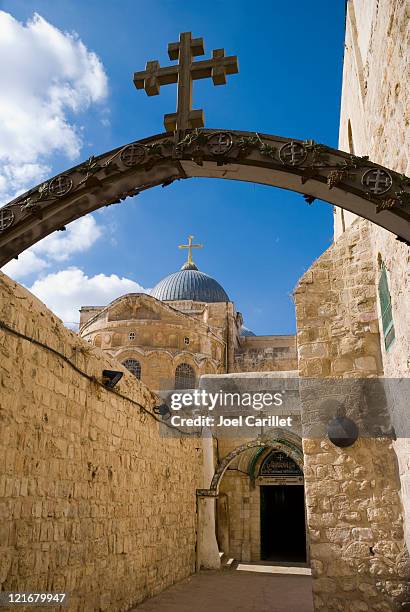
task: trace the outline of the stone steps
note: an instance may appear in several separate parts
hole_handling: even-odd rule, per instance
[[[221,562],[221,569],[235,569],[238,565],[238,561],[233,558],[230,557],[223,552],[220,551],[219,554]]]

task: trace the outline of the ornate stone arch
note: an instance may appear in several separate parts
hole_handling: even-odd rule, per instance
[[[218,366],[215,360],[207,358],[204,361],[201,368],[201,375],[204,374],[217,374],[218,372]]]
[[[181,351],[174,355],[173,362],[174,367],[176,367],[181,363],[187,363],[192,366],[195,370],[199,371],[200,367],[200,365],[195,358],[194,354],[191,353],[187,351]]]
[[[261,451],[256,453],[256,460],[261,457],[263,452],[267,449],[270,451],[274,449],[282,450],[294,460],[303,472],[303,456],[301,440],[299,437],[292,433],[282,429],[275,429],[262,437],[243,444],[237,447],[225,456],[219,463],[215,470],[209,489],[200,489],[196,491],[199,496],[204,496],[217,497],[219,493],[219,486],[223,476],[233,460],[241,454],[251,449],[257,449]]]
[[[155,348],[147,351],[146,356],[147,360],[150,360],[156,357],[160,356],[165,358],[170,361],[169,362],[172,368],[173,356],[172,352],[166,349],[159,348]]]
[[[117,360],[122,361],[128,358],[134,358],[140,360],[146,358],[146,353],[137,346],[131,346],[133,347],[120,348],[120,350],[114,352],[114,356]]]
[[[298,451],[293,448],[288,444],[284,444],[283,441],[279,441],[271,446],[258,449],[253,455],[248,465],[248,473],[252,482],[255,482],[256,478],[259,476],[261,468],[272,452],[273,451],[282,451],[296,463],[303,473],[303,454],[301,458]]]

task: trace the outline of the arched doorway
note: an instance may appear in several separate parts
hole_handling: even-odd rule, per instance
[[[282,451],[272,450],[262,461],[257,481],[260,493],[260,528],[261,560],[289,563],[303,563],[307,561],[306,546],[306,531],[303,472],[292,458]]]
[[[236,560],[247,563],[264,561],[275,564],[305,564],[309,558],[306,533],[304,480],[303,471],[303,457],[300,438],[294,434],[282,431],[280,437],[272,433],[264,439],[253,440],[235,448],[221,460],[215,471],[210,490],[198,494],[217,496],[216,513],[216,532],[219,549]]]

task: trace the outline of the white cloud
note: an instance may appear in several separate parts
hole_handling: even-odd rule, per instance
[[[46,276],[40,280],[36,280],[29,289],[68,325],[79,321],[79,310],[81,306],[90,305],[106,305],[115,298],[127,293],[136,293],[149,291],[133,280],[120,277],[114,274],[110,275],[98,274],[89,278],[80,268],[72,267]]]
[[[102,234],[102,230],[93,217],[89,215],[79,219],[70,224],[64,232],[55,232],[34,245],[31,249],[34,253],[39,253],[51,258],[56,261],[66,261],[72,254],[82,252],[89,249]]]
[[[29,249],[19,255],[18,259],[13,259],[2,268],[2,271],[14,279],[20,279],[35,273],[40,272],[49,266],[48,262],[34,253],[33,251]]]
[[[53,155],[62,154],[73,161],[79,154],[83,145],[81,126],[74,124],[75,117],[95,103],[100,103],[107,97],[107,79],[102,63],[95,53],[90,52],[75,33],[62,32],[36,13],[27,23],[21,23],[4,11],[0,11],[0,54],[2,67],[0,73],[0,201],[5,202],[45,179],[52,173]],[[76,267],[55,271],[56,263],[66,261],[73,255],[88,250],[102,234],[102,229],[93,216],[86,216],[70,224],[65,232],[56,232],[39,242],[3,267],[4,272],[18,279],[40,274],[46,275],[36,279],[29,289],[67,323],[79,321],[79,307],[89,304],[104,305],[125,293],[147,291],[131,279],[101,274],[89,277]],[[105,126],[109,125],[109,109],[100,107],[100,122]]]
[[[55,262],[65,261],[74,254],[83,252],[89,249],[103,233],[101,227],[91,215],[79,219],[68,225],[66,231],[62,232],[55,232],[37,243],[21,254],[17,260],[13,260],[6,264],[2,269],[3,272],[16,279],[27,277],[31,274],[39,272],[50,266]]]
[[[72,123],[72,116],[87,109],[91,104],[102,101],[107,96],[107,78],[101,62],[95,53],[89,51],[76,34],[62,32],[37,14],[24,25],[5,12],[0,10],[0,54],[2,67],[0,73],[0,200],[5,202],[48,176],[51,171],[46,159],[57,152],[65,154],[71,160],[78,156],[82,145],[81,130]]]

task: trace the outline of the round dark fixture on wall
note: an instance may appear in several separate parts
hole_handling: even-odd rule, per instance
[[[342,447],[348,447],[353,445],[359,437],[359,431],[357,426],[353,420],[345,416],[337,416],[329,422],[327,429],[327,434],[329,439],[335,446]]]
[[[154,407],[153,410],[155,414],[159,415],[165,420],[169,418],[171,414],[170,411],[169,406],[168,408],[167,404],[163,403],[163,404]]]

